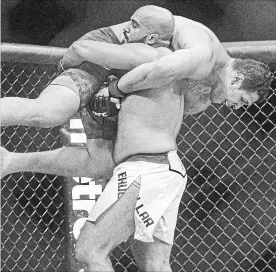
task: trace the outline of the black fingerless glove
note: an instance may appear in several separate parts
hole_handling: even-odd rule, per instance
[[[110,101],[110,97],[99,96],[95,96],[95,94],[90,100],[88,105],[87,108],[87,109],[90,114],[90,115],[94,115],[104,117],[112,117],[117,115],[119,111],[119,109],[117,109],[116,104]]]

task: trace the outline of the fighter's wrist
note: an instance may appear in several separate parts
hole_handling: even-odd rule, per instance
[[[109,83],[108,90],[111,97],[121,98],[125,97],[126,94],[121,90],[119,89],[118,85],[119,79],[115,79],[117,80],[114,80]]]

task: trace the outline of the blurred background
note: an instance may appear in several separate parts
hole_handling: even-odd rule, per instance
[[[2,19],[1,32],[2,30],[2,42],[7,42],[68,47],[75,40],[85,33],[97,28],[114,24],[127,20],[137,8],[147,4],[155,4],[169,9],[173,14],[184,16],[202,23],[213,30],[222,41],[241,41],[276,40],[276,33],[275,29],[276,23],[276,4],[275,0],[199,0],[195,1],[191,0],[157,0],[153,1],[145,0],[130,1],[124,0],[103,1],[87,0],[1,0],[2,9],[1,13]]]

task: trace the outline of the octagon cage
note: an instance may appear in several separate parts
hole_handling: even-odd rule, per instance
[[[271,272],[276,271],[276,130],[276,99],[274,78],[268,99],[262,104],[236,110],[232,110],[224,105],[212,105],[205,111],[195,115],[185,116],[177,141],[179,155],[188,172],[188,183],[180,205],[174,243],[171,256],[171,266],[173,271],[206,272]],[[4,177],[1,181],[1,260],[2,272],[42,272],[82,271],[74,257],[75,234],[79,231],[88,213],[103,189],[100,181],[79,177],[60,177],[35,173],[17,173]],[[65,48],[11,44],[2,44],[2,62],[1,66],[2,86],[2,97],[13,96],[35,99],[42,91],[57,75],[57,63],[65,52]],[[85,146],[85,136],[79,116],[75,116],[64,127],[70,135],[69,139],[61,136],[59,127],[47,129],[19,126],[2,127],[1,136],[2,145],[10,151],[19,152],[37,152],[55,149],[64,145]],[[264,41],[262,42],[247,42],[223,43],[231,57],[250,58],[266,62],[275,74],[276,66],[276,41]],[[112,252],[112,261],[116,271],[138,271],[128,243],[123,243]]]

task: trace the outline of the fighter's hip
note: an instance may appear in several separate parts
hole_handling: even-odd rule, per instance
[[[118,164],[124,161],[128,158],[135,155],[140,154],[147,154],[151,155],[158,154],[167,153],[170,151],[177,149],[176,140],[172,137],[161,136],[152,138],[150,137],[145,140],[141,140],[133,138],[129,142],[127,139],[121,140],[117,134],[117,139],[115,143],[114,151],[113,155],[115,163]]]

